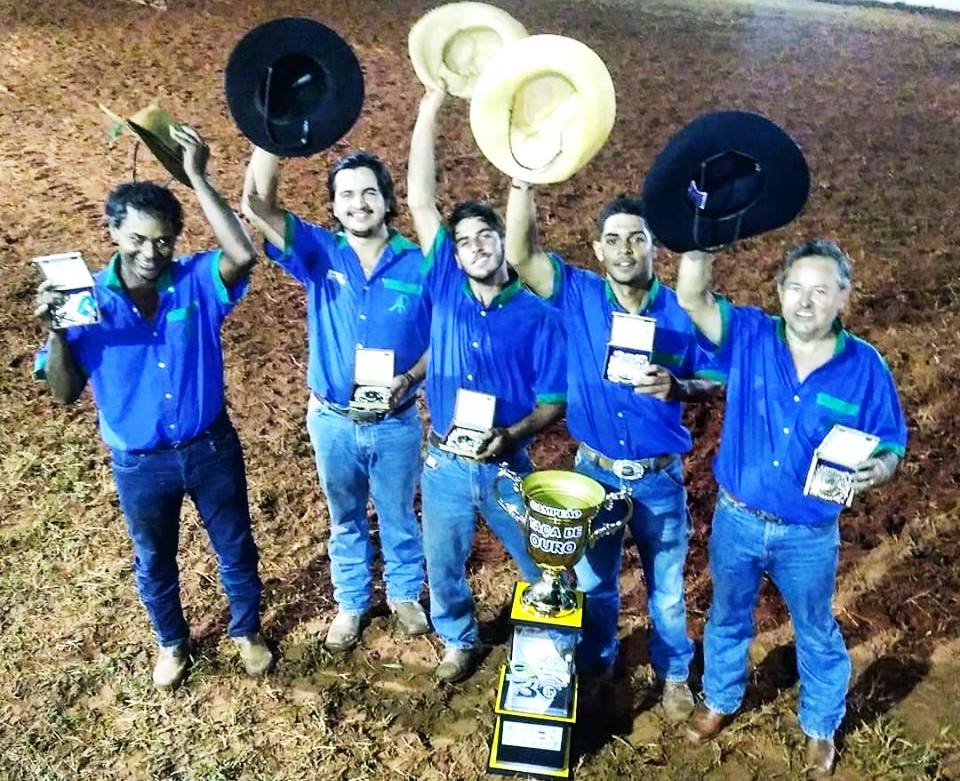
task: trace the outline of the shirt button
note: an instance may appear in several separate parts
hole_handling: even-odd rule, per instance
[[[789,427],[784,427],[782,430],[785,435],[789,434],[790,432],[790,431]]]
[[[624,416],[622,412],[617,412],[617,417],[622,419]]]
[[[361,320],[364,320],[368,317],[364,314],[362,312],[359,316],[360,321]]]
[[[474,378],[473,374],[467,374],[466,379],[472,381]]]
[[[158,362],[157,366],[161,369],[165,369],[166,367],[166,363],[161,361],[162,362]]]
[[[167,292],[172,293],[173,293],[175,289],[174,288],[173,286],[169,286],[167,289]]]
[[[157,337],[159,336],[158,332],[155,331],[151,334],[155,337]]]
[[[176,428],[175,424],[170,423],[168,427],[170,429],[174,429]]]
[[[472,347],[475,348],[479,348],[479,342],[477,341],[473,341],[472,343]]]
[[[363,348],[363,344],[361,343],[357,343],[356,347],[359,348]]]
[[[794,395],[793,399],[795,402],[799,402],[800,401],[800,397],[798,395]]]
[[[625,445],[625,440],[621,440],[623,439],[619,440],[618,441],[621,446],[623,446]]]
[[[135,314],[139,314],[139,310],[137,307],[133,307],[132,310]]]
[[[487,312],[485,310],[481,310],[480,312],[480,316],[482,317],[486,317],[487,316]]]
[[[779,460],[774,460],[772,463],[774,467],[779,467],[780,463]]]
[[[164,398],[169,400],[173,398],[173,395],[169,392],[164,394]]]

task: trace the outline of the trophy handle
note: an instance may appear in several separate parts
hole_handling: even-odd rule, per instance
[[[506,478],[511,481],[513,489],[518,496],[522,496],[522,479],[519,475],[509,468],[509,464],[505,461],[500,463],[500,468],[494,483],[494,492],[498,505],[506,512],[523,528],[527,529],[527,520],[526,516],[518,512],[515,506],[509,503],[502,498],[499,488],[500,479]]]
[[[624,515],[618,520],[606,523],[590,531],[589,543],[591,547],[597,540],[615,533],[624,527],[632,517],[634,509],[634,504],[629,489],[622,489],[615,492],[607,493],[602,506],[604,510],[611,510],[615,502],[622,501],[626,504]]]

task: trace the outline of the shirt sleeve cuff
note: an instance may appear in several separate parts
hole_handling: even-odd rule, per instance
[[[732,308],[729,301],[724,297],[714,293],[720,312],[722,324],[721,337],[719,343],[715,344],[706,337],[698,328],[696,332],[697,344],[702,350],[709,354],[716,354],[726,345],[730,332],[730,326],[732,314]]]
[[[211,266],[213,280],[218,299],[223,303],[228,305],[232,305],[238,302],[245,294],[249,286],[249,275],[245,276],[228,289],[224,283],[220,271],[220,262],[222,255],[222,250],[218,249],[212,253]]]
[[[277,247],[268,240],[264,239],[264,250],[266,255],[272,260],[279,263],[283,263],[289,259],[292,253],[296,231],[296,221],[293,214],[288,211],[284,213],[284,246],[281,248]]]
[[[535,401],[539,404],[561,404],[566,403],[566,393],[549,393],[545,394],[538,394]]]

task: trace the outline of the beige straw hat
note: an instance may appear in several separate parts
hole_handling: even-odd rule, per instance
[[[585,44],[569,38],[553,35],[535,35],[510,43],[487,66],[477,81],[471,102],[470,123],[477,144],[489,161],[506,174],[533,183],[551,183],[565,180],[582,168],[604,144],[613,126],[616,110],[613,82],[602,60]]]
[[[409,53],[415,72],[422,83],[429,87],[446,90],[449,94],[464,98],[471,96],[476,79],[490,61],[496,57],[505,44],[526,37],[527,33],[523,26],[505,11],[494,6],[477,2],[457,2],[440,6],[427,13],[414,24],[409,33]]]

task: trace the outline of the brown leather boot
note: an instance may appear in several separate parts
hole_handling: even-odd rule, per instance
[[[693,714],[687,726],[686,735],[691,742],[698,744],[713,739],[726,726],[733,720],[733,714],[725,714],[717,712],[704,705],[700,705]]]
[[[816,778],[826,778],[832,774],[836,758],[836,751],[833,739],[819,739],[808,736],[806,746],[806,764],[809,768],[811,777]]]

